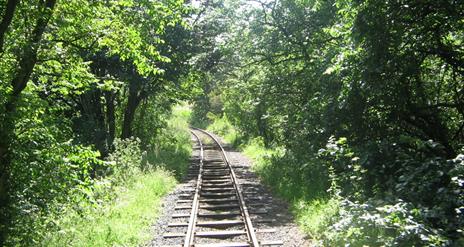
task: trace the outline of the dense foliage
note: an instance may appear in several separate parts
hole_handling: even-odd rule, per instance
[[[244,139],[256,139],[265,146],[281,150],[269,158],[261,173],[279,192],[291,191],[287,198],[305,198],[312,201],[322,197],[337,199],[339,209],[326,228],[326,232],[340,234],[320,236],[324,244],[331,246],[348,244],[356,246],[385,244],[404,246],[446,246],[463,244],[463,187],[462,158],[464,138],[464,55],[463,51],[464,31],[464,5],[458,1],[327,1],[259,0],[241,2],[237,9],[237,1],[226,1],[225,6],[235,13],[222,16],[229,20],[226,31],[221,37],[220,61],[205,74],[203,88],[206,95],[196,99],[195,119],[199,123],[220,118],[233,124]]]
[[[191,65],[187,62],[197,51],[190,19],[198,15],[197,10],[179,0],[146,1],[132,0],[98,1],[74,0],[67,1],[45,0],[37,1],[1,0],[0,5],[0,215],[0,245],[38,245],[47,231],[58,231],[54,217],[64,214],[70,204],[79,215],[80,205],[87,203],[98,205],[111,191],[112,186],[98,194],[104,181],[121,182],[133,175],[131,171],[146,170],[150,168],[132,166],[148,162],[140,160],[143,152],[148,151],[147,159],[159,158],[154,152],[155,146],[158,151],[167,139],[176,140],[160,130],[167,128],[166,121],[172,105],[187,98],[192,87]],[[180,171],[182,164],[178,163],[172,169]],[[135,153],[124,153],[124,150],[140,150]]]
[[[138,174],[146,172],[146,184],[170,173],[154,166],[164,165],[180,177],[184,170],[182,160],[187,154],[188,136],[179,136],[180,131],[166,122],[172,106],[179,101],[195,98],[194,123],[204,126],[212,122],[211,128],[227,135],[237,143],[248,143],[248,152],[264,154],[256,169],[263,179],[293,204],[302,226],[321,245],[351,245],[442,246],[463,245],[464,218],[464,82],[464,6],[460,1],[300,0],[216,0],[200,1],[164,0],[113,0],[109,1],[87,0],[0,0],[0,245],[39,245],[49,240],[59,245],[75,244],[65,228],[85,214],[114,199],[114,190]],[[67,223],[57,221],[62,215],[69,215]],[[159,190],[165,193],[169,188],[161,186]]]

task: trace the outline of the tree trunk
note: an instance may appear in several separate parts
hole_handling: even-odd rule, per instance
[[[101,99],[102,93],[100,89],[96,89],[91,96],[93,96],[92,103],[93,101],[91,116],[92,114],[94,118],[95,128],[95,132],[93,138],[93,142],[101,154],[102,157],[106,157],[108,155],[107,142],[107,136],[105,120],[105,116],[103,106]]]
[[[0,53],[4,52],[3,51],[4,38],[7,31],[12,21],[16,7],[19,4],[20,0],[8,0],[3,16],[2,20],[0,24]]]
[[[115,109],[114,100],[115,96],[114,92],[109,91],[105,91],[104,96],[105,94],[106,104],[106,115],[108,130],[107,145],[109,149],[112,149],[113,142],[115,138]]]
[[[124,139],[128,138],[132,136],[132,130],[131,126],[134,119],[136,110],[144,96],[143,92],[140,92],[141,85],[139,81],[131,81],[130,85],[129,86],[129,94],[128,101],[127,105],[125,109],[124,116],[122,132],[121,138]]]
[[[141,97],[137,96],[129,96],[128,103],[125,109],[124,116],[122,133],[121,138],[124,139],[128,138],[132,136],[132,123],[134,119],[136,110],[139,105],[141,101]]]
[[[6,239],[7,229],[10,220],[9,213],[9,204],[10,200],[9,195],[9,179],[10,173],[11,155],[9,149],[11,141],[11,137],[13,133],[13,122],[10,116],[7,118],[3,118],[0,124],[1,128],[0,131],[0,246],[4,246],[4,243]]]
[[[24,90],[31,75],[34,67],[37,61],[37,53],[39,46],[40,41],[47,25],[52,15],[52,12],[56,2],[56,0],[47,0],[44,6],[40,6],[43,8],[43,12],[39,14],[39,16],[34,29],[30,40],[25,46],[19,63],[19,67],[12,80],[13,92],[12,94],[13,98],[9,101],[13,101],[9,104],[13,104],[19,94]]]
[[[268,129],[267,119],[264,118],[266,113],[266,104],[265,100],[261,99],[256,108],[256,116],[255,114],[256,119],[258,134],[259,136],[263,137],[264,143],[266,147],[270,147],[269,146],[271,140]]]
[[[142,101],[140,110],[139,117],[136,122],[139,123],[141,123],[136,127],[140,127],[139,128],[134,130],[136,132],[136,136],[138,134],[141,136],[146,136],[144,130],[144,123],[147,110],[149,102],[148,101],[146,96]],[[142,141],[142,146],[147,146],[148,144],[147,142],[143,142],[144,141],[143,139]],[[154,135],[156,135],[156,133],[151,133]],[[148,131],[152,131],[154,130],[150,130]],[[146,141],[146,138],[145,140]]]
[[[102,93],[100,89],[96,88],[87,91],[80,96],[81,114],[80,120],[76,126],[76,130],[81,134],[81,141],[87,144],[93,144],[101,154],[103,158],[108,154],[107,145],[107,130],[104,111],[103,106],[101,99]]]

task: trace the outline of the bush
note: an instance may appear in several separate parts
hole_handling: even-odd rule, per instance
[[[153,163],[157,166],[161,166],[168,170],[172,171],[177,179],[181,179],[186,173],[188,165],[187,161],[190,157],[192,149],[191,148],[191,137],[188,128],[188,121],[191,115],[191,111],[188,106],[183,105],[179,105],[174,108],[170,119],[168,120],[166,128],[155,138],[156,143],[147,147],[147,152],[143,162],[144,166],[150,167]]]
[[[132,176],[145,168],[142,163],[142,152],[140,148],[140,139],[132,137],[131,138],[120,140],[122,139],[115,139],[113,145],[115,150],[109,155],[107,159],[111,165],[111,171],[109,171],[112,175],[113,179],[120,181],[124,181],[128,178]]]
[[[349,146],[346,138],[339,138],[337,141],[332,135],[329,139],[325,149],[320,149],[318,153],[317,159],[322,161],[322,164],[328,168],[329,178],[331,185],[329,190],[335,195],[342,193],[344,197],[349,197],[359,199],[363,196],[365,189],[365,174],[367,170],[363,168],[359,162],[360,158],[356,156],[353,150]]]
[[[463,226],[462,216],[464,207],[463,200],[463,163],[464,155],[459,155],[454,159],[447,160],[435,155],[441,151],[440,145],[432,141],[425,142],[414,139],[407,139],[408,143],[377,143],[377,152],[367,152],[361,153],[359,158],[348,144],[345,138],[336,139],[332,137],[328,142],[326,148],[319,151],[319,157],[328,168],[333,195],[344,198],[340,208],[340,214],[336,219],[337,223],[326,232],[337,232],[325,237],[331,244],[343,244],[346,239],[352,246],[362,246],[366,244],[379,245],[386,242],[388,246],[448,246],[454,241],[458,242],[462,240],[461,230]],[[376,185],[376,191],[371,188],[372,184]],[[380,160],[375,160],[383,155],[384,159]],[[395,188],[394,191],[382,188]]]
[[[364,203],[358,203],[347,200],[342,200],[340,206],[338,214],[333,220],[333,224],[325,230],[325,234],[323,242],[326,246],[430,246],[449,246],[450,240],[443,234],[444,232],[430,227],[423,223],[420,210],[416,209],[413,205],[400,200],[393,204],[387,204],[383,201],[371,201]]]
[[[98,159],[99,154],[86,147],[79,146],[68,143],[53,144],[50,148],[34,150],[34,160],[26,166],[15,166],[16,179],[14,184],[16,193],[14,198],[11,210],[13,217],[13,224],[11,225],[9,237],[6,244],[8,246],[13,246],[17,245],[26,246],[36,245],[40,240],[42,236],[45,232],[56,230],[56,224],[53,217],[64,212],[63,205],[72,205],[75,210],[80,212],[80,205],[81,201],[89,201],[92,197],[92,189],[96,182],[92,178],[92,172],[95,167],[105,165],[102,161]]]
[[[60,142],[54,138],[59,135],[60,128],[42,129],[36,128],[23,132],[23,138],[18,140],[22,145],[16,150],[17,154],[22,159],[16,159],[13,172],[16,179],[14,183],[16,194],[11,212],[14,216],[6,246],[81,246],[136,245],[142,243],[149,235],[146,231],[156,214],[160,199],[177,183],[172,173],[184,174],[187,167],[191,149],[190,138],[187,128],[187,117],[184,112],[168,121],[168,127],[157,137],[158,145],[142,152],[140,139],[132,138],[114,141],[114,151],[104,160],[100,160],[100,154],[89,147],[77,145],[70,141]],[[37,141],[28,141],[29,138]]]

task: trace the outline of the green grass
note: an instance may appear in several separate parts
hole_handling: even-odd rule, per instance
[[[228,117],[222,117],[222,118],[215,116],[212,114],[208,114],[208,118],[212,121],[210,125],[207,126],[206,130],[207,130],[221,136],[223,140],[235,146],[241,144],[242,140],[242,138],[238,132],[230,123],[227,118]]]
[[[146,158],[149,163],[164,167],[173,171],[175,177],[179,180],[185,175],[188,167],[188,160],[190,157],[192,149],[190,135],[188,128],[189,126],[188,122],[191,114],[190,106],[181,104],[174,107],[171,117],[168,122],[168,127],[163,131],[161,135],[157,137],[158,141],[156,145],[149,150],[148,150]]]
[[[292,210],[296,217],[296,220],[298,224],[303,230],[306,233],[311,236],[312,239],[316,240],[324,238],[325,232],[332,222],[334,217],[338,214],[340,207],[340,203],[337,199],[331,198],[333,199],[320,199],[304,200],[294,201],[292,204]]]
[[[323,238],[334,217],[338,214],[339,206],[339,200],[335,198],[330,198],[326,190],[326,181],[321,173],[317,168],[310,165],[304,170],[294,169],[300,165],[294,159],[284,156],[283,149],[267,149],[262,145],[258,145],[252,141],[249,146],[246,144],[242,147],[246,155],[254,160],[253,169],[258,175],[263,182],[272,188],[275,194],[282,198],[290,204],[291,211],[295,218],[296,222],[303,231],[305,233],[315,240]]]
[[[68,214],[61,218],[59,223],[62,229],[58,234],[54,233],[47,237],[42,244],[44,246],[138,246],[153,237],[150,233],[150,226],[155,220],[159,212],[161,198],[168,193],[176,184],[176,180],[172,174],[162,169],[158,169],[145,174],[141,173],[133,177],[128,185],[116,188],[116,200],[101,207],[88,210],[82,216],[75,212]]]
[[[276,155],[282,151],[283,150],[264,148],[264,143],[261,139],[257,138],[256,138],[249,141],[244,145],[241,146],[241,151],[247,156],[251,158],[256,161],[262,160],[263,158],[273,156],[271,155]]]

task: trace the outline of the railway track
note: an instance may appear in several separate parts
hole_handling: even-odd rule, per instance
[[[280,246],[284,244],[280,241],[268,241],[258,238],[258,234],[275,232],[275,229],[255,229],[251,215],[256,214],[266,214],[266,210],[250,212],[246,204],[243,192],[236,174],[228,159],[226,152],[218,140],[211,134],[203,130],[192,128],[191,131],[198,143],[195,148],[198,149],[199,154],[195,163],[190,167],[188,177],[196,181],[189,186],[184,188],[177,201],[174,213],[168,226],[169,231],[162,236],[166,239],[171,239],[175,238],[183,242],[173,246],[193,247],[247,247],[270,246]],[[260,201],[258,196],[255,201]]]

